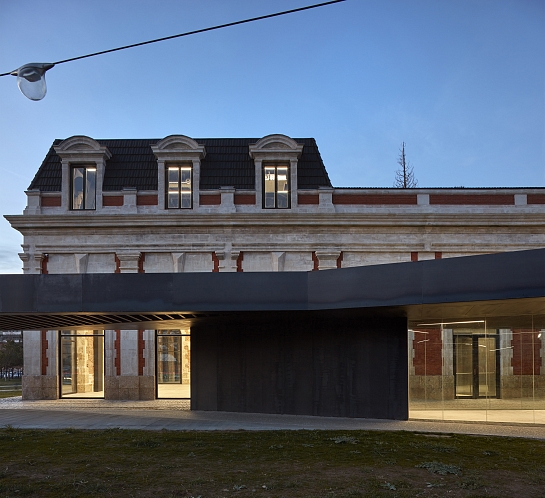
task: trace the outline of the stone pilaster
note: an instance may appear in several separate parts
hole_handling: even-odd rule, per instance
[[[138,266],[141,255],[140,251],[120,251],[116,253],[118,260],[119,258],[120,266],[119,264],[120,273],[138,273]]]
[[[341,254],[341,251],[316,251],[315,254],[318,259],[319,263],[318,270],[334,269],[338,268],[337,267],[337,261]]]

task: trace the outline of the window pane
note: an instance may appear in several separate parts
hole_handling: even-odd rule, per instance
[[[95,209],[96,203],[96,168],[86,168],[86,182],[85,205],[85,209]]]
[[[288,194],[284,192],[279,192],[277,196],[277,207],[280,208],[288,208]]]
[[[180,204],[179,201],[179,167],[169,167],[168,170],[168,208],[178,208]]]
[[[182,168],[180,169],[181,173],[181,188],[182,192],[190,192],[191,190],[191,169],[189,168]]]
[[[264,204],[265,208],[275,208],[275,167],[265,167],[264,172],[265,175],[264,180],[265,195]]]
[[[84,168],[72,168],[72,209],[84,209],[83,201],[84,191]]]
[[[277,191],[280,192],[287,192],[288,190],[288,171],[286,167],[278,167],[277,170]]]
[[[191,208],[191,168],[187,167],[180,168],[181,176],[181,203],[180,208]]]
[[[288,198],[289,194],[288,185],[288,167],[277,167],[277,208],[288,208]]]
[[[182,192],[181,198],[181,202],[180,207],[183,208],[191,208],[191,194],[183,193]]]

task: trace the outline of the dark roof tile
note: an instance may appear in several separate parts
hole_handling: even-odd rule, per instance
[[[204,145],[207,153],[201,164],[200,189],[216,189],[222,186],[232,186],[239,189],[254,189],[254,164],[247,147],[260,139],[226,138],[215,138],[213,139],[194,139],[200,144]],[[100,144],[108,147],[113,156],[106,163],[103,185],[103,191],[118,191],[125,187],[135,187],[139,190],[157,190],[157,163],[150,146],[156,144],[160,139],[113,139],[111,140],[97,140]],[[315,140],[311,138],[304,139],[294,139],[297,143],[304,144],[303,151],[298,163],[298,188],[303,189],[311,189],[323,186],[332,186],[322,160]],[[57,138],[53,143],[29,188],[44,191],[60,191],[62,177],[60,159],[52,148],[63,141]]]

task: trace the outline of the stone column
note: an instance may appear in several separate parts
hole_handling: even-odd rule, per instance
[[[144,330],[142,334],[142,338],[144,342],[144,348],[142,353],[144,362],[141,374],[139,377],[139,400],[152,400],[156,398],[155,358],[155,339],[156,335],[155,330]]]
[[[57,399],[59,394],[58,391],[58,381],[56,356],[57,344],[56,337],[57,331],[23,331],[24,374],[22,380],[22,393],[23,399]]]
[[[150,400],[155,399],[155,331],[151,330],[140,331],[136,330],[123,330],[119,331],[109,331],[106,335],[106,370],[105,399],[130,400]]]
[[[262,160],[255,158],[255,183],[256,201],[256,205],[259,210],[263,207],[263,169]]]
[[[165,163],[164,159],[159,159],[158,157],[157,161],[158,167],[158,204],[157,208],[162,211],[165,210],[166,203],[165,194],[166,185],[165,172]]]
[[[291,207],[293,208],[297,207],[298,203],[298,197],[297,199],[298,191],[297,170],[297,166],[298,162],[297,158],[290,158],[290,183]]]

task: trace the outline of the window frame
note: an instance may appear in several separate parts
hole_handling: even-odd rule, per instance
[[[291,166],[289,162],[282,162],[277,161],[273,162],[264,162],[262,165],[262,209],[291,209],[291,181],[290,174]],[[286,168],[287,172],[287,205],[284,207],[278,207],[278,197],[279,193],[278,188],[278,168]],[[274,195],[274,207],[266,207],[266,192],[265,188],[266,176],[266,168],[274,168],[275,172],[275,177],[274,184],[275,188]]]
[[[189,388],[189,397],[175,397],[159,396],[159,384],[171,384],[167,382],[159,382],[160,364],[159,355],[161,354],[159,350],[159,338],[162,337],[189,337],[189,343],[191,347],[191,329],[187,330],[177,329],[159,329],[155,331],[155,399],[164,399],[191,400],[191,350],[190,349]],[[183,385],[182,381],[179,385]]]
[[[194,178],[193,171],[193,164],[189,162],[169,162],[165,164],[165,209],[173,210],[176,209],[193,209],[193,194],[194,190],[193,179]],[[176,207],[169,205],[169,168],[177,168],[178,172],[178,202]],[[189,206],[182,206],[182,177],[181,172],[182,168],[189,169],[190,173],[190,179],[189,186],[190,190],[189,195],[190,201]]]
[[[77,211],[91,211],[96,210],[97,202],[97,183],[98,169],[96,164],[90,163],[74,163],[70,165],[70,210]],[[74,189],[75,171],[82,168],[84,172],[83,176],[82,197],[82,207],[75,207],[75,193]],[[92,207],[87,207],[89,198],[87,184],[88,186],[88,171],[94,170],[94,182],[93,203]]]
[[[58,330],[57,341],[57,354],[58,362],[57,366],[59,378],[58,389],[58,395],[59,399],[105,399],[106,354],[106,337],[105,330]],[[101,368],[102,374],[99,381],[102,387],[102,396],[78,396],[77,393],[63,394],[64,377],[64,373],[63,369],[64,365],[63,360],[63,338],[67,338],[72,340],[86,337],[95,337],[102,338],[102,363]],[[72,396],[69,394],[77,394]],[[99,391],[91,391],[94,392],[101,392]]]

